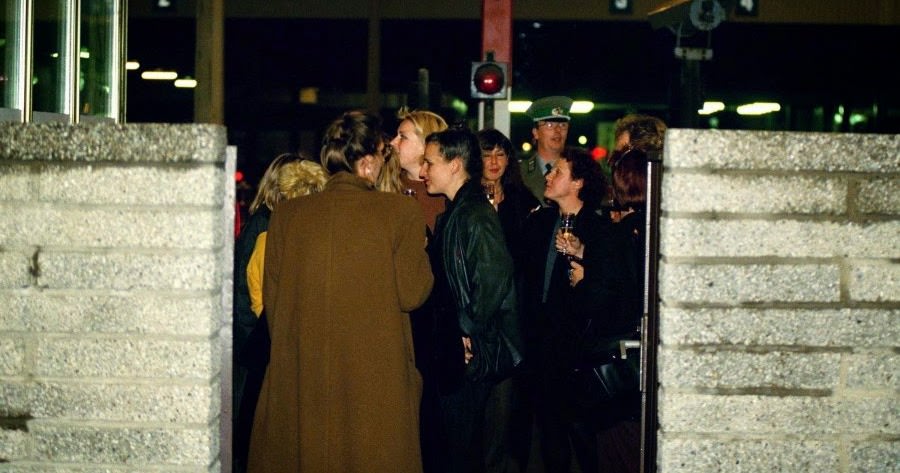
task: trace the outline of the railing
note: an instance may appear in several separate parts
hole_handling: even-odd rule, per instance
[[[2,25],[0,68],[0,121],[39,122],[58,121],[76,124],[83,121],[121,123],[125,116],[125,74],[127,11],[127,0],[0,0],[0,18]]]

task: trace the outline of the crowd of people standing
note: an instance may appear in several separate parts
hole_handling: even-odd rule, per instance
[[[346,112],[327,127],[318,160],[299,154],[284,154],[272,161],[261,181],[251,216],[239,234],[235,253],[233,470],[237,472],[387,472],[461,473],[490,472],[637,472],[640,459],[640,394],[632,381],[606,391],[605,368],[626,366],[620,358],[625,341],[637,340],[642,312],[647,160],[661,151],[665,123],[651,116],[629,115],[616,122],[616,148],[604,169],[586,149],[566,146],[572,99],[555,95],[535,101],[529,110],[535,153],[520,162],[508,137],[496,129],[473,131],[425,110],[399,110],[397,130],[385,130],[379,116],[363,111]]]

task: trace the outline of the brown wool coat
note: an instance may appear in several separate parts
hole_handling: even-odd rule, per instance
[[[321,193],[286,201],[276,208],[268,229],[263,295],[272,341],[271,357],[257,408],[250,448],[249,469],[250,473],[323,472],[421,472],[418,431],[418,408],[422,384],[414,363],[408,312],[422,304],[431,290],[433,279],[425,249],[425,224],[417,202],[402,195],[374,191],[368,182],[347,173],[336,173]]]

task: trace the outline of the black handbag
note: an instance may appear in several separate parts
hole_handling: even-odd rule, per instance
[[[639,341],[632,333],[616,337],[606,337],[591,346],[588,351],[584,346],[583,340],[579,340],[579,345],[582,349],[581,355],[571,372],[572,392],[578,404],[587,407],[592,407],[598,404],[624,400],[638,396],[640,391],[640,358],[639,353],[628,354],[628,349],[640,347]],[[585,333],[589,332],[591,321],[588,321]]]
[[[472,351],[475,355],[466,367],[466,377],[471,380],[495,382],[500,381],[510,376],[523,359],[512,343],[502,331],[497,330],[495,336],[491,337],[479,336],[472,337]]]

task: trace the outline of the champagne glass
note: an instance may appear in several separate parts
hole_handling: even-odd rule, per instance
[[[495,183],[488,183],[483,185],[484,190],[488,200],[491,205],[495,205]]]
[[[560,227],[559,231],[566,242],[568,242],[572,238],[575,224],[575,213],[562,213],[560,223]],[[567,253],[567,248],[565,245],[560,252],[564,255],[568,254]]]

